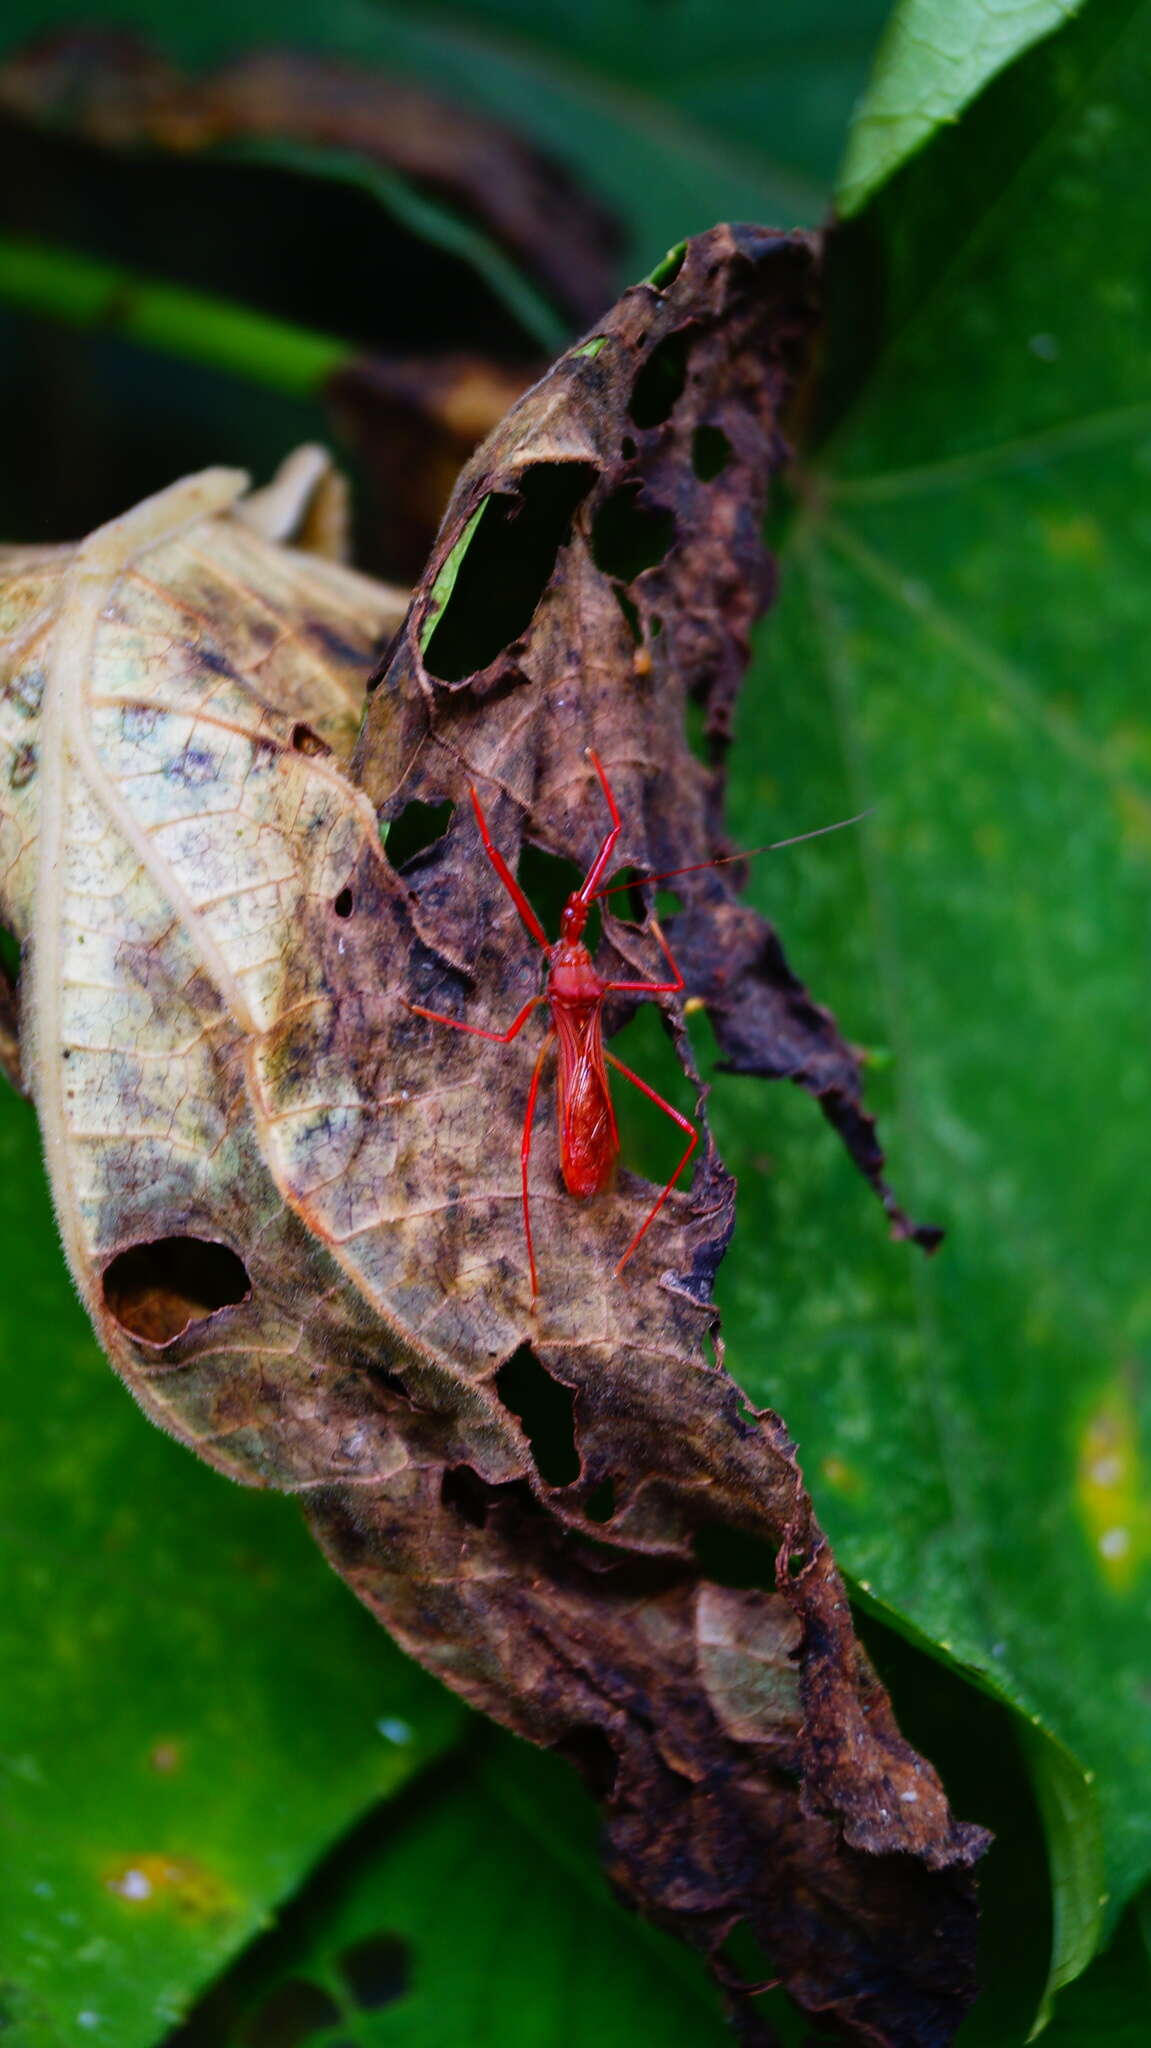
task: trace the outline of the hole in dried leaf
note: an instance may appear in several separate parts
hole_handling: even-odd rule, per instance
[[[692,464],[695,474],[700,481],[706,482],[711,481],[721,474],[731,457],[733,447],[723,430],[713,425],[704,424],[696,428],[692,442]]]
[[[647,903],[644,893],[647,878],[630,862],[610,876],[610,890],[621,892],[612,896],[611,913],[617,919],[643,924],[647,916]],[[626,887],[628,894],[622,893]]]
[[[715,754],[713,743],[708,731],[708,710],[705,702],[693,696],[688,696],[685,709],[685,734],[688,745],[695,758],[709,766],[713,765]]]
[[[444,604],[423,650],[425,665],[430,675],[445,681],[459,681],[482,670],[527,629],[554,570],[557,554],[569,536],[575,511],[596,478],[597,470],[588,463],[539,463],[523,471],[517,495],[492,494],[485,503],[457,568]]]
[[[8,928],[0,925],[0,972],[13,984],[18,980],[21,958],[21,951],[19,943]]]
[[[170,1343],[194,1323],[251,1297],[248,1271],[236,1253],[223,1243],[187,1236],[174,1236],[138,1244],[116,1255],[103,1272],[103,1291],[106,1307],[123,1329],[140,1340],[158,1347]]]
[[[345,886],[334,899],[333,908],[336,916],[342,919],[350,918],[354,909],[354,897],[351,889]]]
[[[299,722],[292,727],[291,744],[294,750],[303,754],[314,757],[329,756],[332,750],[310,726],[303,722]]]
[[[613,1794],[618,1767],[618,1758],[610,1741],[600,1728],[590,1725],[573,1729],[553,1745],[555,1751],[574,1766],[591,1795],[602,1802]]]
[[[694,1121],[695,1089],[686,1077],[678,1053],[660,1010],[653,1003],[640,1003],[627,1023],[610,1034],[613,1053],[688,1118]],[[613,1092],[624,1165],[658,1187],[664,1184],[683,1148],[683,1139],[663,1110],[622,1079]],[[694,1161],[679,1184],[685,1191],[690,1185]]]
[[[342,2016],[333,1999],[319,1987],[301,1979],[280,1984],[267,1998],[243,2029],[242,2038],[246,2048],[295,2048],[322,2030],[339,2022]]]
[[[624,436],[621,441],[621,455],[624,461],[632,461],[637,453],[637,444],[631,436]]]
[[[709,1524],[698,1529],[694,1538],[694,1551],[701,1575],[715,1583],[737,1589],[769,1590],[774,1588],[776,1575],[776,1553],[772,1546],[757,1538],[723,1525]]]
[[[427,803],[417,800],[407,804],[404,809],[388,826],[385,844],[389,861],[396,870],[404,868],[420,854],[444,837],[454,812],[454,805],[449,801]]]
[[[719,1957],[725,1977],[731,1985],[752,1993],[774,1987],[779,1981],[778,1967],[759,1941],[749,1923],[745,1920],[739,1923],[720,1950]]]
[[[521,1347],[496,1376],[496,1389],[502,1402],[520,1421],[526,1433],[540,1477],[550,1486],[563,1487],[577,1478],[581,1469],[574,1428],[574,1397],[571,1391],[552,1378],[529,1347]]]
[[[592,534],[592,553],[597,567],[605,574],[628,583],[663,559],[674,542],[676,526],[674,514],[663,507],[643,505],[638,502],[641,484],[634,482],[619,487],[606,501],[595,518]]]
[[[682,328],[664,337],[653,349],[636,376],[629,405],[630,416],[639,428],[649,428],[666,422],[684,389],[689,351],[694,337],[692,328]]]
[[[470,1526],[482,1529],[487,1522],[488,1494],[483,1482],[470,1466],[448,1467],[444,1472],[441,1483],[441,1502],[452,1509]]]
[[[517,868],[517,878],[547,931],[558,931],[562,911],[571,893],[583,881],[583,871],[568,861],[527,843],[523,848]],[[598,928],[598,905],[593,911],[585,936],[590,949],[595,950]]]
[[[610,1522],[615,1515],[617,1502],[614,1482],[609,1475],[595,1485],[586,1496],[584,1503],[584,1512],[587,1518],[601,1525]]]
[[[410,1982],[410,1951],[408,1943],[398,1936],[385,1933],[362,1940],[342,1952],[337,1959],[337,1965],[353,1997],[360,2006],[368,2010],[378,2010],[396,2002],[407,1994]]]

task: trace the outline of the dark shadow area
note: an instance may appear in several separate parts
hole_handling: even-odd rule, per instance
[[[298,2048],[341,2020],[340,2008],[322,1988],[302,1978],[295,1978],[278,1985],[244,2023],[239,2038],[244,2048]]]
[[[482,671],[526,631],[555,568],[558,552],[569,536],[574,515],[598,474],[591,463],[539,463],[523,471],[516,494],[493,493],[486,499],[460,562],[452,589],[423,650],[427,672],[442,681],[455,682]]]
[[[103,1272],[103,1291],[106,1308],[125,1331],[142,1341],[159,1347],[171,1342],[191,1326],[224,1308],[250,1299],[251,1287],[248,1272],[238,1254],[222,1243],[190,1236],[171,1236],[135,1245],[115,1256]]]
[[[389,861],[396,870],[405,869],[446,834],[454,812],[454,806],[449,800],[434,804],[417,801],[410,802],[388,826],[384,847]]]
[[[359,1941],[341,1952],[337,1959],[337,1967],[354,2003],[364,2010],[380,2010],[402,1999],[409,1989],[411,1976],[411,1946],[398,1936],[384,1933]]]
[[[256,161],[223,162],[197,150],[185,156],[144,150],[115,152],[56,133],[44,134],[4,116],[0,121],[0,165],[7,231],[68,245],[169,281],[239,299],[275,316],[369,347],[386,340],[395,351],[458,349],[463,314],[469,344],[499,353],[523,352],[523,332],[469,263],[412,234],[367,192],[344,180],[324,179]]]
[[[629,406],[630,416],[638,428],[647,429],[666,422],[685,387],[688,358],[693,338],[693,331],[689,326],[665,336],[652,350],[636,376]]]
[[[578,1478],[581,1468],[574,1427],[574,1394],[550,1376],[531,1349],[523,1345],[499,1372],[495,1383],[500,1400],[520,1420],[541,1478],[550,1486],[563,1487]]]
[[[597,512],[592,531],[592,553],[596,566],[605,574],[626,584],[661,561],[669,551],[675,539],[676,522],[674,513],[662,507],[646,505],[640,501],[641,483],[635,482],[619,486]]]
[[[704,424],[696,428],[692,442],[692,464],[695,475],[702,482],[711,482],[722,473],[732,455],[731,443],[722,429],[714,425]]]

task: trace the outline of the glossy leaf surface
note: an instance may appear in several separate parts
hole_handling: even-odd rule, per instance
[[[899,0],[886,27],[866,91],[854,117],[837,186],[837,201],[843,214],[854,214],[894,171],[941,126],[954,121],[981,89],[1036,41],[1060,27],[1077,11],[1082,0]]]
[[[741,1172],[737,1248],[719,1283],[736,1374],[789,1413],[820,1506],[854,1575],[895,1612],[1058,1735],[1089,1774],[1079,1791],[1036,1749],[1038,1780],[1061,1822],[1052,1833],[1064,1968],[1089,1949],[1102,1891],[1119,1903],[1143,1880],[1151,1854],[1146,1618],[1150,1563],[1145,1499],[1148,1203],[1145,1158],[1148,860],[1151,783],[1141,652],[1148,630],[1148,543],[1141,505],[1151,424],[1140,160],[1151,50],[1146,9],[1103,0],[996,84],[960,126],[917,160],[839,242],[831,258],[833,435],[804,465],[778,616],[765,634],[735,755],[735,831],[750,843],[876,805],[861,830],[764,863],[752,887],[793,932],[801,972],[831,969],[840,1022],[867,1049],[897,1180],[950,1237],[926,1270],[881,1242],[827,1141],[813,1146],[802,1103],[757,1103],[747,1082],[717,1086],[719,1143]],[[1107,1880],[1093,1879],[1085,1808],[1092,1776],[1105,1819]]]
[[[6,1285],[0,1309],[0,1454],[4,1475],[0,1651],[6,1678],[0,1707],[2,2006],[12,2048],[68,2048],[82,2040],[139,2048],[162,2037],[197,1987],[260,1927],[337,1833],[454,1737],[461,1717],[451,1700],[395,1649],[317,1559],[291,1503],[230,1488],[145,1422],[110,1374],[61,1270],[33,1115],[5,1087],[0,1138]]]

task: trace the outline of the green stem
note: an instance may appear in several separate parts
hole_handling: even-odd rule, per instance
[[[205,364],[295,396],[311,396],[357,353],[347,342],[286,323],[216,297],[146,277],[72,249],[0,236],[0,298],[30,313],[116,334],[142,345]]]

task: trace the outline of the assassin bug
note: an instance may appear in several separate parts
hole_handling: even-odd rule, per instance
[[[531,1220],[528,1179],[534,1118],[544,1060],[554,1042],[558,1058],[557,1110],[562,1176],[570,1194],[585,1200],[608,1187],[620,1149],[607,1069],[609,1065],[662,1110],[689,1138],[678,1165],[615,1267],[617,1275],[627,1263],[681,1177],[700,1140],[697,1127],[603,1046],[603,1001],[612,993],[664,995],[682,992],[685,983],[658,923],[652,926],[673,978],[665,982],[604,980],[596,968],[583,938],[587,922],[623,827],[617,803],[599,756],[588,752],[609,810],[610,826],[581,886],[571,893],[561,914],[559,939],[553,944],[494,842],[476,789],[470,792],[484,850],[531,936],[543,950],[547,963],[546,987],[525,1004],[504,1032],[491,1031],[411,1003],[413,1013],[497,1044],[512,1043],[537,1007],[548,1004],[552,1021],[538,1053],[530,1082],[521,1143],[521,1188],[532,1297],[539,1293]]]
[[[673,978],[664,982],[606,980],[599,974],[583,938],[593,902],[633,883],[600,889],[623,827],[616,799],[598,754],[587,751],[606,800],[611,825],[581,885],[570,894],[561,915],[559,940],[553,943],[494,842],[475,786],[469,791],[484,850],[532,938],[542,948],[547,964],[546,987],[526,1002],[504,1032],[492,1031],[411,1003],[412,1013],[493,1043],[508,1045],[518,1036],[537,1007],[547,1004],[552,1021],[539,1049],[529,1087],[521,1144],[521,1189],[532,1298],[538,1296],[538,1279],[532,1232],[528,1180],[534,1120],[543,1064],[553,1042],[558,1056],[557,1112],[562,1176],[569,1193],[588,1200],[608,1187],[620,1149],[607,1069],[611,1067],[667,1115],[688,1138],[679,1162],[614,1268],[617,1276],[628,1262],[680,1180],[700,1140],[696,1126],[604,1047],[602,1015],[605,999],[614,992],[654,996],[681,994],[686,983],[657,921],[651,926]],[[643,879],[655,882],[724,863],[722,858]]]

